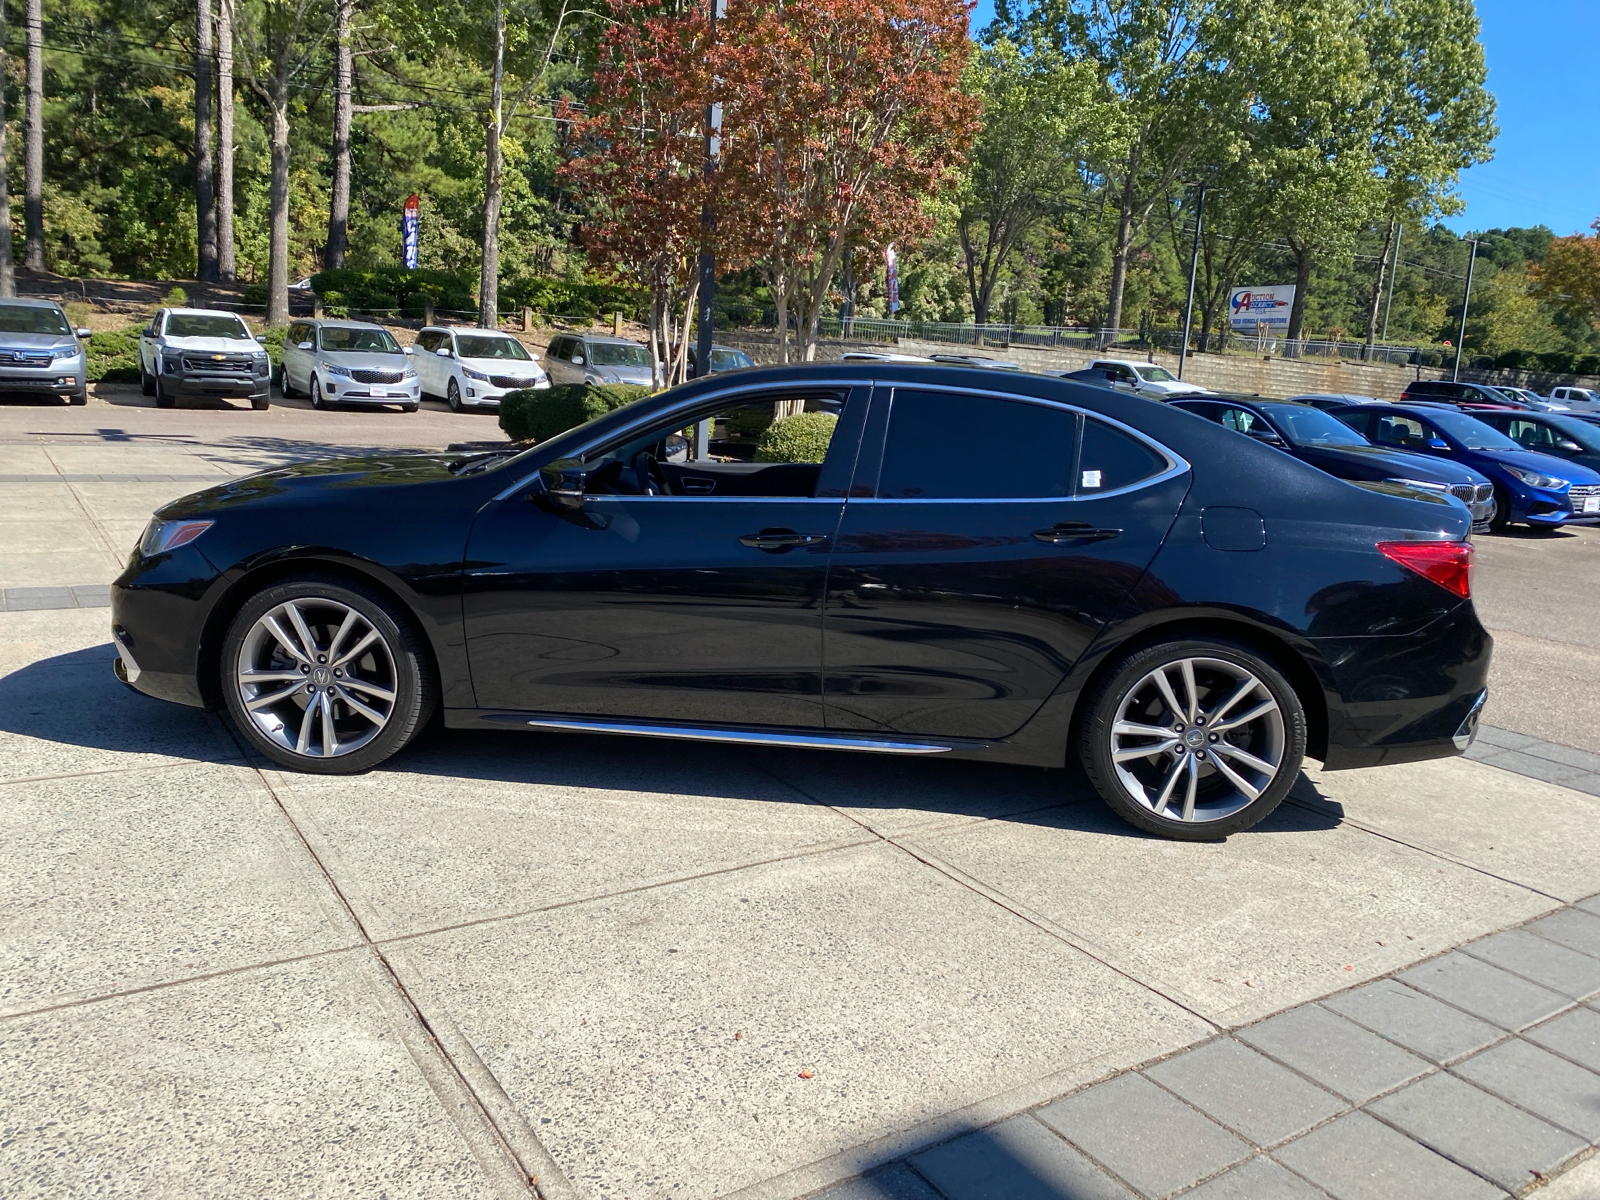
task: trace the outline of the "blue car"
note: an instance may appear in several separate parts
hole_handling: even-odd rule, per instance
[[[1455,459],[1488,477],[1495,486],[1496,511],[1490,528],[1498,532],[1514,521],[1536,528],[1554,528],[1594,511],[1589,502],[1600,498],[1600,473],[1575,463],[1526,450],[1510,438],[1468,414],[1443,408],[1401,405],[1361,406],[1336,409],[1332,414],[1377,445]]]

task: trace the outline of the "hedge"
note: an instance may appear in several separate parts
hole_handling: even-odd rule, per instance
[[[755,461],[779,463],[822,463],[835,429],[837,418],[834,414],[820,411],[799,413],[777,419],[765,430],[757,444]]]
[[[499,408],[499,425],[513,442],[543,441],[651,394],[651,389],[645,386],[620,384],[606,385],[569,384],[553,386],[547,389],[522,389],[511,392],[502,398]]]
[[[617,311],[637,319],[646,312],[646,299],[638,289],[601,281],[523,276],[501,282],[500,304],[514,311],[525,306],[539,313],[588,322]]]
[[[430,299],[439,312],[471,312],[476,310],[476,281],[465,276],[438,270],[412,270],[396,265],[366,270],[339,268],[322,271],[311,278],[312,291],[323,300],[326,309],[336,309],[346,314],[352,309],[368,312],[398,310],[403,317],[424,317],[426,304]]]
[[[87,342],[86,361],[87,380],[91,382],[139,382],[140,374],[138,344],[140,332],[146,327],[143,322],[118,330],[95,333]]]

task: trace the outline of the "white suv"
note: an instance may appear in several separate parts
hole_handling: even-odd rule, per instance
[[[473,328],[427,327],[418,334],[412,359],[419,375],[423,394],[444,398],[455,412],[469,407],[496,406],[507,392],[525,388],[549,388],[550,380],[531,353],[516,338],[497,331]]]
[[[334,404],[397,405],[405,412],[417,412],[420,398],[419,379],[408,352],[383,328],[371,323],[320,319],[291,321],[281,351],[280,386],[285,398],[304,393],[318,409]]]
[[[1148,362],[1102,358],[1093,360],[1088,365],[1089,369],[1104,371],[1113,381],[1129,384],[1137,394],[1156,399],[1179,395],[1197,395],[1212,394],[1209,390],[1180,380],[1164,368]]]

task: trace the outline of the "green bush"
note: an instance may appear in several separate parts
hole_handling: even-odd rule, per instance
[[[247,307],[264,309],[268,302],[268,289],[266,284],[258,283],[246,283],[242,289],[242,303]]]
[[[188,306],[188,297],[183,288],[175,286],[164,296],[161,302],[162,307],[181,308]]]
[[[265,333],[264,347],[268,351],[271,362],[274,367],[278,366],[281,362],[281,354],[282,346],[287,334],[287,326],[279,326],[268,329]]]
[[[475,280],[463,275],[434,270],[408,270],[402,266],[387,266],[370,270],[339,268],[323,271],[311,277],[312,290],[328,305],[366,312],[383,312],[397,310],[406,317],[423,317],[427,301],[431,300],[439,314],[472,312],[476,309]]]
[[[501,283],[500,302],[514,311],[525,306],[536,312],[588,322],[600,315],[619,311],[636,318],[643,312],[644,298],[637,289],[593,279],[567,279],[552,277],[521,276]]]
[[[825,412],[802,412],[775,420],[762,435],[758,443],[755,457],[757,461],[780,463],[822,463],[835,429],[837,418],[834,414]]]
[[[144,324],[134,324],[118,330],[97,333],[87,341],[86,362],[87,379],[91,382],[138,382],[140,378],[138,339]]]
[[[501,401],[499,408],[499,425],[513,442],[543,441],[651,394],[651,388],[639,385],[605,385],[567,384],[544,389],[522,389],[508,393]]]
[[[1541,352],[1535,356],[1540,371],[1564,374],[1573,372],[1573,356],[1568,351]]]
[[[1573,373],[1587,376],[1600,375],[1600,355],[1589,354],[1576,357],[1573,363]]]
[[[756,442],[772,424],[773,419],[771,405],[761,404],[738,407],[730,412],[723,419],[725,429],[729,439],[736,442]]]

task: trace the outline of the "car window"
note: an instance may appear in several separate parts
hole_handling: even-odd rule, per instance
[[[1438,426],[1449,436],[1469,449],[1478,450],[1506,450],[1519,448],[1516,443],[1480,421],[1464,413],[1445,411],[1440,411],[1430,417],[1430,421]]]
[[[613,366],[650,368],[652,364],[649,351],[646,347],[634,344],[597,342],[587,345],[589,364],[597,366]]]
[[[1230,406],[1222,408],[1218,418],[1219,422],[1227,428],[1246,434],[1272,431],[1267,423],[1256,414],[1246,410]]]
[[[0,304],[0,333],[31,333],[69,335],[73,332],[61,311],[53,307],[13,304]]]
[[[320,343],[322,351],[342,353],[374,353],[397,354],[402,352],[397,342],[388,332],[380,328],[325,326],[320,330]]]
[[[238,317],[221,314],[194,314],[172,313],[168,317],[164,333],[173,337],[209,337],[251,340],[251,334]],[[67,331],[63,323],[62,333]]]
[[[881,499],[998,499],[1065,497],[1072,494],[1072,472],[1078,420],[1076,413],[1056,407],[990,396],[895,389],[877,491]]]
[[[746,368],[754,365],[751,359],[741,351],[713,348],[710,357],[711,366],[713,371],[725,371]]]
[[[1559,435],[1571,439],[1590,452],[1600,452],[1600,429],[1582,419],[1563,415],[1552,415],[1546,423],[1559,431]]]
[[[1508,421],[1498,421],[1493,424],[1522,446],[1537,450],[1547,450],[1554,447],[1557,439],[1553,431],[1545,424],[1514,418]]]
[[[432,353],[438,347],[440,336],[437,332],[425,330],[418,335],[415,344],[426,352]]]
[[[1091,368],[1102,370],[1113,379],[1123,382],[1133,383],[1137,384],[1139,381],[1132,369],[1122,364],[1103,361],[1098,361],[1091,364]]]
[[[840,396],[821,394],[729,404],[695,420],[671,419],[584,459],[588,473],[586,491],[595,495],[645,495],[647,483],[666,484],[666,494],[687,497],[813,497],[843,408]],[[699,421],[706,422],[708,437],[705,457],[696,457],[696,440]]]
[[[1270,411],[1281,431],[1295,444],[1305,446],[1366,445],[1366,439],[1347,425],[1317,408],[1301,408],[1286,405],[1273,407]]]
[[[1176,377],[1165,369],[1155,365],[1148,365],[1140,368],[1138,373],[1142,375],[1145,380],[1153,382],[1176,382]]]
[[[519,361],[531,361],[530,355],[516,338],[503,335],[462,334],[456,339],[462,358]]]
[[[1168,468],[1167,460],[1150,446],[1125,432],[1089,416],[1084,422],[1075,493],[1084,496],[1126,488],[1157,475]]]
[[[1399,415],[1381,414],[1377,417],[1371,439],[1379,445],[1411,449],[1425,449],[1428,437],[1422,422],[1414,418]]]

